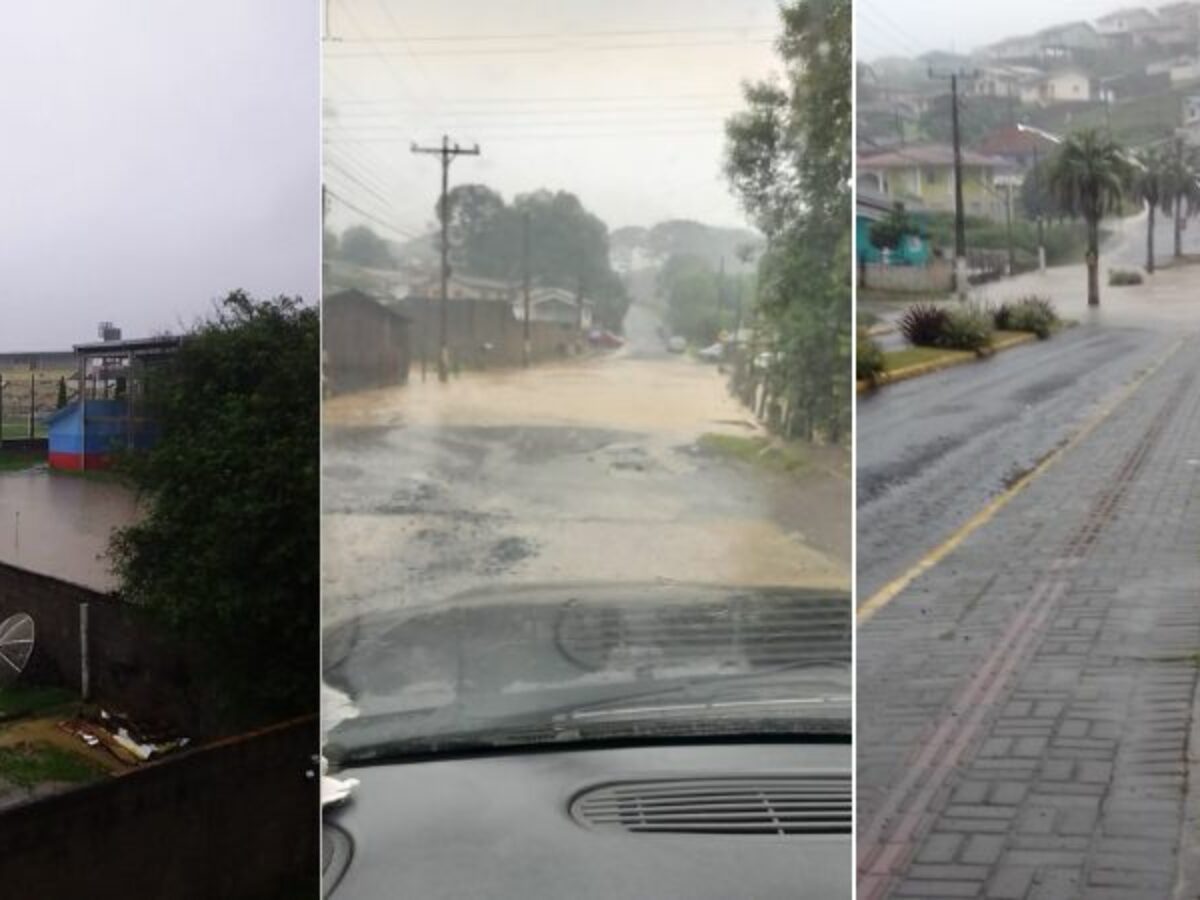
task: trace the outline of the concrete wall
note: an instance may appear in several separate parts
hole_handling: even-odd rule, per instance
[[[947,261],[936,260],[925,266],[887,266],[879,264],[866,264],[860,267],[861,286],[868,288],[905,293],[947,292],[953,289],[953,266]]]
[[[115,598],[74,584],[0,563],[0,619],[17,612],[26,612],[34,618],[36,633],[34,652],[23,679],[80,691],[82,686],[80,606],[87,605],[90,698],[99,703],[110,704],[137,719],[159,722],[195,739],[217,736],[221,729],[208,670],[210,664],[201,648],[165,638],[139,611]]]
[[[512,306],[507,301],[452,299],[447,303],[447,335],[452,363],[466,368],[519,366],[523,360],[524,324],[513,315]],[[424,352],[429,367],[435,367],[439,348],[440,322],[440,299],[407,298],[402,305],[403,313],[409,317],[413,365],[418,366]],[[582,340],[580,333],[573,325],[548,322],[530,321],[531,352],[535,361],[564,357],[575,351]]]
[[[198,749],[141,768],[129,774],[4,811],[0,818],[0,892],[6,897],[170,898],[181,900],[317,897],[319,893],[319,782],[306,776],[319,743],[316,716]]]

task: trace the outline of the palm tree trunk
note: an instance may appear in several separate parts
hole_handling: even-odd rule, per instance
[[[1146,269],[1148,274],[1153,274],[1155,269],[1154,240],[1155,212],[1155,206],[1152,204],[1148,204],[1147,245],[1147,256]]]
[[[1098,241],[1099,223],[1098,219],[1090,219],[1087,223],[1087,252],[1088,306],[1100,306],[1100,301],[1098,270]]]
[[[1178,258],[1182,257],[1182,198],[1177,196],[1174,202],[1174,256]]]

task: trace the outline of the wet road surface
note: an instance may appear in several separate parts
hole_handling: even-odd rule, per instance
[[[102,591],[112,590],[116,585],[105,556],[111,531],[136,521],[137,504],[133,493],[118,483],[53,472],[43,465],[29,470],[0,474],[0,561]]]
[[[1047,341],[1015,348],[984,361],[889,386],[858,397],[858,597],[860,605],[950,535],[995,496],[1072,436],[1092,415],[1164,353],[1181,336],[1200,328],[1200,266],[1185,266],[1159,271],[1142,286],[1119,288],[1102,287],[1102,306],[1097,310],[1087,308],[1084,267],[1071,265],[984,286],[973,291],[974,298],[990,303],[1035,294],[1051,298],[1062,316],[1079,323]],[[1126,224],[1125,242],[1137,242],[1137,221]]]
[[[704,433],[758,434],[748,414],[730,397],[716,368],[663,352],[654,332],[654,315],[635,307],[627,325],[630,343],[623,351],[519,371],[467,374],[446,386],[432,382],[336,399],[325,408],[323,504],[323,590],[326,622],[374,610],[433,604],[470,588],[507,584],[588,581],[691,581],[708,583],[849,586],[850,488],[843,454],[814,452],[811,469],[798,479],[707,453],[697,443]]]

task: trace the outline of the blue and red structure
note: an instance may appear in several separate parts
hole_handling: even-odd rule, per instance
[[[47,419],[49,451],[48,462],[52,468],[72,471],[109,469],[116,454],[133,449],[146,449],[153,444],[154,430],[148,423],[131,421],[126,399],[91,399],[83,403],[77,401],[56,412]]]

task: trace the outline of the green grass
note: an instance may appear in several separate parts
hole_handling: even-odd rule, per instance
[[[804,474],[811,466],[811,461],[804,446],[798,443],[773,440],[765,437],[706,433],[699,438],[698,445],[702,451],[789,475]]]
[[[73,704],[76,699],[74,694],[61,688],[18,684],[13,684],[0,689],[0,717],[8,718],[61,708]]]
[[[0,452],[0,473],[25,470],[33,467],[46,461],[45,454],[17,452]]]
[[[49,782],[81,783],[93,780],[103,774],[103,770],[83,757],[46,743],[23,743],[10,747],[0,747],[0,778],[15,784],[27,787]]]
[[[8,422],[3,424],[1,434],[4,439],[14,440],[19,439],[29,439],[29,433],[28,420],[21,422]],[[47,430],[41,422],[35,422],[34,438],[42,438],[47,436]]]
[[[916,365],[963,358],[973,358],[977,355],[971,351],[952,350],[930,347],[908,347],[884,352],[885,371],[890,372]]]

